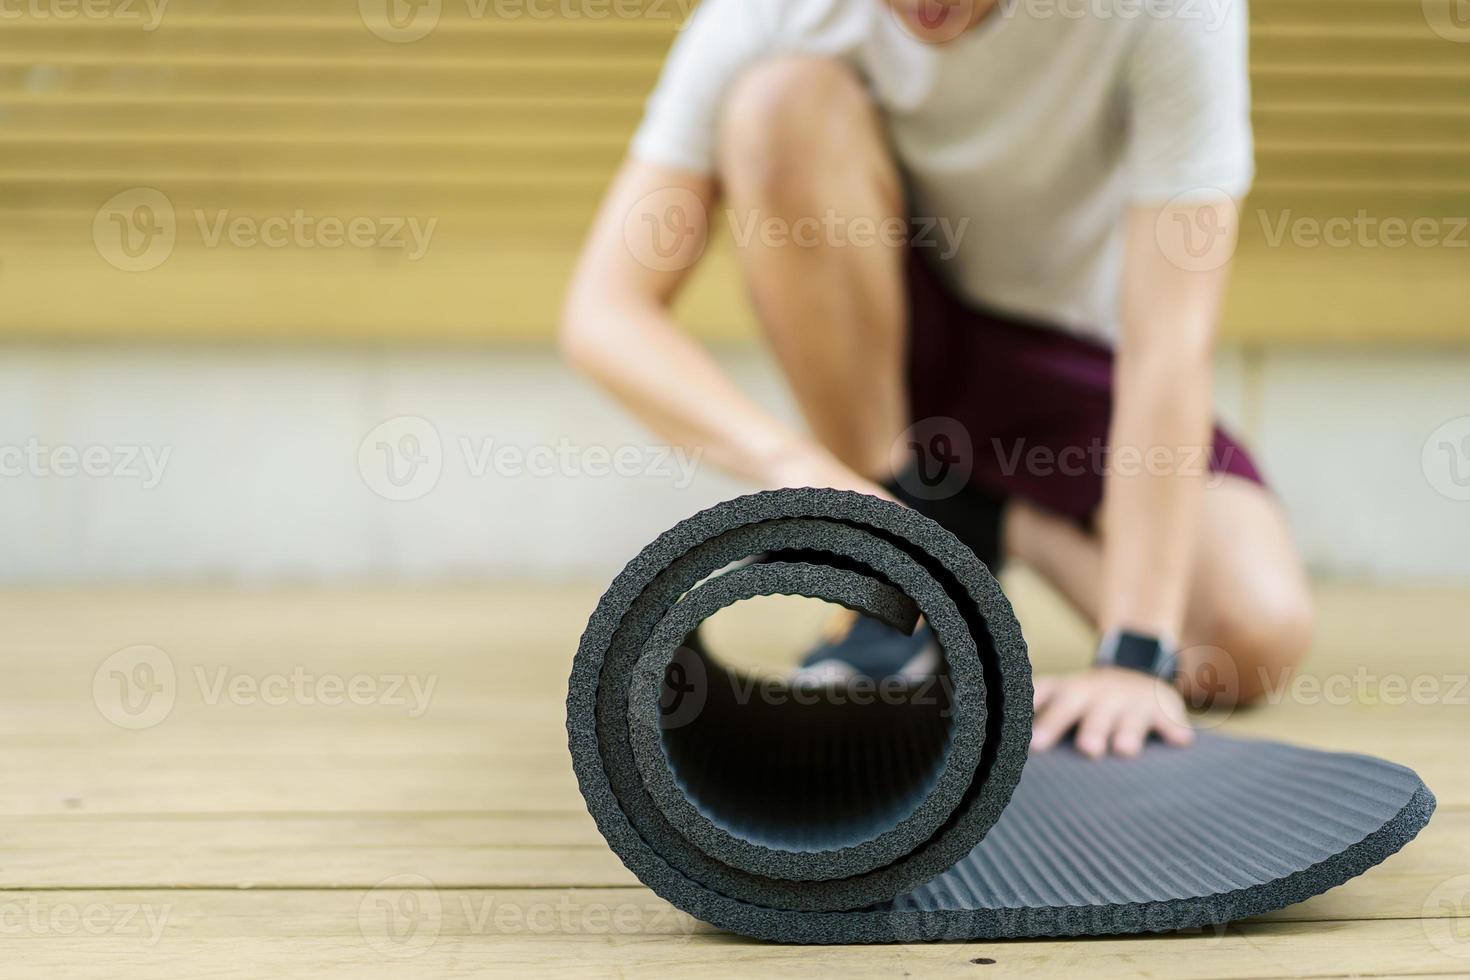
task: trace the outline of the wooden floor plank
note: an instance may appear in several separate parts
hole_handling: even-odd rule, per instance
[[[901,972],[946,975],[1249,976],[1470,975],[1470,769],[1464,761],[1470,709],[1463,627],[1464,592],[1321,589],[1322,629],[1304,674],[1319,687],[1291,687],[1264,709],[1198,720],[1226,732],[1383,756],[1416,768],[1440,798],[1441,810],[1422,838],[1380,867],[1329,894],[1223,933],[1151,938],[813,950],[773,947],[719,934],[671,910],[634,881],[598,836],[568,767],[563,710],[569,660],[598,586],[361,590],[345,593],[148,590],[0,593],[0,625],[7,637],[7,684],[0,692],[0,890],[0,975],[317,976],[324,975],[637,975],[656,971],[863,976]],[[763,669],[781,669],[821,623],[822,609],[799,601],[775,601],[716,622],[711,639]],[[116,705],[96,678],[117,652],[142,643],[163,650],[176,684],[166,716],[139,731],[118,726]],[[1065,669],[1085,660],[1090,638],[1075,616],[1023,574],[1007,578],[1039,671]],[[269,704],[261,686],[295,678],[415,678],[431,692],[419,705],[382,696],[332,706],[298,693]],[[434,939],[419,948],[412,903],[438,905]],[[1434,698],[1387,697],[1427,676]],[[405,915],[397,940],[381,931],[389,911]],[[157,940],[138,930],[167,909]]]
[[[412,815],[261,817],[257,816],[118,819],[112,816],[65,818],[14,818],[0,822],[0,834],[7,843],[0,872],[0,888],[164,888],[169,887],[368,888],[396,875],[412,874],[443,888],[637,887],[637,881],[610,852],[587,816]],[[1435,890],[1457,874],[1470,874],[1470,808],[1443,809],[1413,845],[1362,877],[1313,900],[1271,915],[1281,920],[1403,918],[1422,915]]]
[[[1047,976],[1216,978],[1369,976],[1393,974],[1463,976],[1470,944],[1463,922],[1445,918],[1339,922],[1251,922],[1222,929],[1143,937],[811,948],[773,945],[718,933],[641,890],[430,891],[405,878],[398,887],[363,891],[125,891],[0,894],[0,910],[12,924],[0,938],[0,964],[22,963],[36,975],[107,976],[136,972],[159,978],[196,977],[207,963],[209,976],[330,976],[477,975],[557,977],[679,975],[704,969],[723,977],[765,977],[798,971],[802,976],[856,978],[902,975],[981,977],[1043,975]]]

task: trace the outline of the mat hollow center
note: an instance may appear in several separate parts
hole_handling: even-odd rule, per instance
[[[748,843],[781,851],[830,851],[864,844],[893,829],[915,811],[936,786],[948,753],[953,723],[949,685],[945,673],[916,679],[855,679],[818,686],[793,685],[786,680],[729,669],[707,654],[702,665],[708,680],[707,695],[698,716],[662,732],[663,749],[677,783],[697,810],[713,825]],[[676,703],[684,670],[671,668],[664,678],[664,704]]]

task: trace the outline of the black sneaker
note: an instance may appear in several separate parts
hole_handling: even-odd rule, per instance
[[[804,657],[793,678],[794,683],[810,686],[838,683],[863,676],[878,682],[891,677],[917,678],[932,675],[939,664],[939,651],[931,630],[923,623],[910,636],[867,616],[858,616],[849,631],[839,639],[822,643]]]

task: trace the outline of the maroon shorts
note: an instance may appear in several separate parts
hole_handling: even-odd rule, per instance
[[[978,308],[956,297],[929,266],[920,250],[912,250],[909,265],[910,340],[908,374],[911,416],[918,439],[942,437],[944,451],[965,458],[970,483],[1006,497],[1020,497],[1077,520],[1088,520],[1101,502],[1104,475],[1110,467],[1139,470],[1152,465],[1143,453],[1111,459],[1107,449],[1113,387],[1113,354],[1107,347],[1023,318]],[[1217,425],[1209,458],[1192,461],[1195,465],[1263,484],[1262,476],[1248,452]],[[1180,465],[1192,463],[1182,456],[1175,456]]]

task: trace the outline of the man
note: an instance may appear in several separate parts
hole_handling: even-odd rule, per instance
[[[1101,637],[1096,665],[1075,675],[1037,680],[1033,749],[1043,752],[1071,732],[1084,755],[1135,755],[1152,733],[1181,746],[1193,738],[1180,698],[1246,703],[1300,660],[1310,639],[1312,606],[1284,514],[1243,448],[1213,426],[1210,366],[1238,200],[1253,178],[1243,1],[1220,6],[1099,0],[1087,4],[1031,0],[705,0],[675,46],[625,162],[592,229],[567,300],[561,339],[568,356],[667,438],[704,449],[706,458],[766,486],[828,486],[896,496],[947,523],[994,568],[1009,555],[1037,569],[1095,624]],[[723,197],[757,315],[812,432],[795,433],[741,393],[670,318],[667,305],[704,249],[704,232]],[[894,670],[919,642],[861,624],[808,659],[871,673]],[[963,486],[933,494],[934,465],[958,462]],[[674,252],[651,251],[647,234],[665,231]],[[892,654],[882,670],[869,661],[874,643]]]

